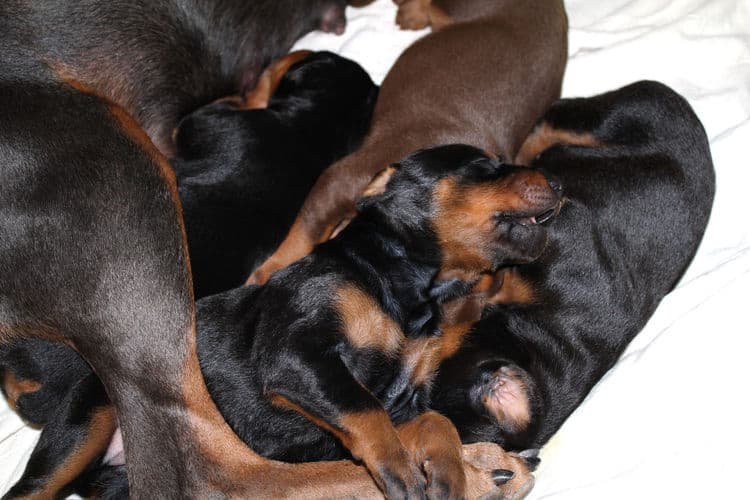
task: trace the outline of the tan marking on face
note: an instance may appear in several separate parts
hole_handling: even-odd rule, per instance
[[[3,377],[3,389],[7,399],[8,405],[15,411],[17,408],[17,402],[18,398],[25,394],[36,392],[41,388],[41,384],[37,381],[26,379],[21,379],[17,378],[14,372],[10,370],[5,370]]]
[[[342,331],[352,345],[359,349],[375,349],[389,356],[397,355],[404,341],[404,335],[399,326],[380,307],[373,298],[355,286],[345,283],[338,291],[336,301],[338,314],[342,325]]]
[[[460,271],[471,273],[474,278],[478,278],[479,274],[492,269],[497,236],[495,214],[500,213],[522,212],[537,208],[525,196],[529,190],[538,186],[549,186],[546,180],[540,172],[529,170],[508,175],[492,183],[462,186],[453,178],[449,177],[438,182],[434,192],[434,205],[436,209],[433,223],[443,254],[442,274]]]
[[[521,165],[528,165],[540,154],[545,150],[554,145],[559,144],[577,145],[591,147],[600,147],[603,145],[592,133],[579,133],[562,129],[556,129],[551,127],[546,121],[536,127],[524,142],[515,158],[514,163]]]
[[[288,54],[272,63],[262,74],[257,83],[255,88],[246,95],[239,107],[242,109],[253,109],[266,108],[271,98],[276,91],[279,85],[281,80],[288,71],[292,65],[308,57],[312,52],[308,50],[300,50]]]
[[[94,459],[105,452],[108,446],[117,426],[114,407],[108,406],[95,410],[88,425],[86,438],[45,481],[41,488],[33,493],[29,498],[57,498],[62,489],[79,476]]]
[[[528,279],[523,277],[516,268],[510,268],[502,271],[503,276],[502,281],[502,286],[493,294],[487,298],[487,303],[496,304],[506,304],[529,305],[536,303],[537,299],[533,284]]]

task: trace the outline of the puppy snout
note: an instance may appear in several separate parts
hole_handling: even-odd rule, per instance
[[[562,187],[558,181],[549,178],[540,172],[530,172],[519,180],[519,193],[531,207],[552,207],[558,203],[562,194]]]

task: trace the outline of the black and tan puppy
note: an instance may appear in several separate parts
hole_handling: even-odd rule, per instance
[[[289,461],[328,460],[353,456],[363,461],[387,496],[476,496],[486,492],[493,479],[486,467],[472,465],[472,459],[519,473],[505,488],[514,492],[529,487],[523,458],[485,449],[484,457],[465,458],[455,429],[445,418],[429,411],[429,389],[439,362],[457,349],[461,339],[439,328],[442,303],[468,292],[483,271],[492,271],[501,266],[528,262],[538,256],[546,242],[546,229],[540,224],[552,218],[560,204],[558,188],[539,171],[504,165],[470,146],[446,146],[420,152],[385,170],[370,187],[360,204],[360,214],[338,237],[318,247],[313,254],[278,274],[264,287],[243,287],[198,301],[198,352],[211,395],[236,433],[256,451],[267,457]],[[12,493],[21,494],[51,476],[64,462],[84,460],[78,442],[56,429],[39,442],[57,444],[54,455],[46,448],[32,456],[29,469]],[[96,453],[84,465],[85,476],[74,483],[102,482],[101,473],[116,480],[102,489],[84,484],[99,494],[113,496],[127,487],[121,472],[100,465],[109,441],[86,444]],[[88,408],[84,397],[64,411],[80,416],[62,423],[91,420],[107,406]],[[498,471],[494,480],[507,481],[507,471]]]
[[[347,0],[221,0],[209,2],[198,0],[153,2],[145,0],[122,0],[81,2],[66,0],[50,5],[18,0],[7,0],[0,7],[0,36],[4,54],[21,67],[14,67],[6,74],[11,81],[14,74],[24,80],[49,80],[117,104],[130,114],[163,153],[171,153],[173,145],[170,136],[179,119],[198,107],[222,96],[250,91],[268,64],[288,51],[297,38],[315,29],[342,33],[346,24],[344,13]]]
[[[217,494],[254,497],[324,489],[335,482],[340,492],[377,493],[365,470],[350,463],[288,465],[271,462],[250,451],[227,426],[205,388],[196,356],[194,304],[181,213],[173,171],[163,155],[171,153],[171,133],[179,118],[215,98],[251,88],[265,63],[286,52],[298,35],[320,26],[340,30],[343,0],[177,1],[64,1],[45,3],[10,0],[0,2],[0,208],[0,349],[23,337],[39,337],[73,346],[95,370],[117,410],[117,420],[122,429],[132,494],[135,498],[211,496]],[[115,423],[111,412],[86,423],[78,457],[61,468],[58,486],[96,456],[102,429]]]
[[[553,105],[520,150],[518,161],[545,169],[562,182],[566,198],[558,218],[549,229],[549,243],[537,261],[507,270],[495,299],[505,303],[488,309],[458,354],[441,365],[432,407],[453,419],[464,442],[493,441],[511,449],[538,448],[549,439],[644,326],[664,296],[673,289],[693,257],[704,232],[714,197],[714,171],[705,131],[687,102],[670,89],[656,82],[641,82],[591,98],[562,100]]]
[[[269,68],[269,82],[265,81],[238,105],[225,101],[204,106],[181,121],[176,134],[176,153],[172,160],[176,175],[187,235],[196,299],[241,285],[258,264],[276,248],[290,227],[306,195],[323,169],[358,146],[368,127],[378,89],[363,69],[354,62],[328,52],[314,53],[293,53]]]
[[[459,342],[440,331],[440,304],[467,292],[482,272],[534,260],[546,245],[546,228],[539,224],[555,216],[560,195],[539,171],[504,165],[472,147],[456,145],[421,151],[383,172],[358,204],[358,216],[335,238],[317,247],[311,255],[276,274],[261,288],[242,288],[202,300],[198,308],[199,355],[210,393],[234,430],[260,454],[287,461],[333,459],[351,455],[363,461],[389,498],[423,495],[423,475],[399,438],[396,426],[412,421],[429,410],[429,391],[438,361]],[[453,495],[463,495],[464,484],[453,479],[460,461],[457,457],[431,476]],[[435,434],[429,438],[438,442],[443,438]]]
[[[401,54],[383,81],[370,128],[361,148],[338,161],[323,173],[313,187],[289,232],[277,250],[253,272],[247,283],[262,284],[273,272],[308,254],[315,245],[329,238],[341,220],[354,215],[357,197],[377,172],[416,150],[442,144],[467,143],[497,155],[509,163],[540,116],[557,99],[567,58],[567,20],[562,0],[396,0],[399,7],[398,20],[403,27],[416,28],[431,23],[434,32],[418,40]]]

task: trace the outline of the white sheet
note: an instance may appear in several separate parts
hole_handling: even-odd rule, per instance
[[[606,376],[543,451],[532,499],[717,498],[750,498],[745,482],[745,454],[750,447],[746,354],[750,351],[750,330],[744,317],[750,295],[750,223],[748,219],[750,192],[750,166],[745,153],[750,142],[750,2],[743,0],[568,0],[567,7],[570,23],[570,59],[563,87],[563,96],[588,96],[641,79],[659,79],[684,95],[695,108],[710,138],[717,175],[717,197],[708,229],[699,253],[678,288],[666,298],[642,333],[636,338],[615,368]],[[394,25],[395,9],[390,0],[379,0],[364,9],[348,9],[349,25],[343,37],[313,33],[298,43],[298,47],[336,51],[361,63],[379,83],[401,50],[425,32],[399,32]],[[0,402],[0,492],[6,491],[21,472],[37,436]]]

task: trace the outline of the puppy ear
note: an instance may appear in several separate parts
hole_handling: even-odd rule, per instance
[[[379,195],[384,193],[387,185],[390,179],[397,169],[397,165],[394,164],[389,166],[377,173],[363,191],[361,197],[370,197]]]
[[[253,89],[246,93],[239,106],[240,109],[262,109],[267,107],[269,102],[279,85],[283,77],[294,64],[306,58],[312,54],[312,51],[306,50],[301,50],[292,52],[275,61],[265,69],[259,78],[256,85]]]

